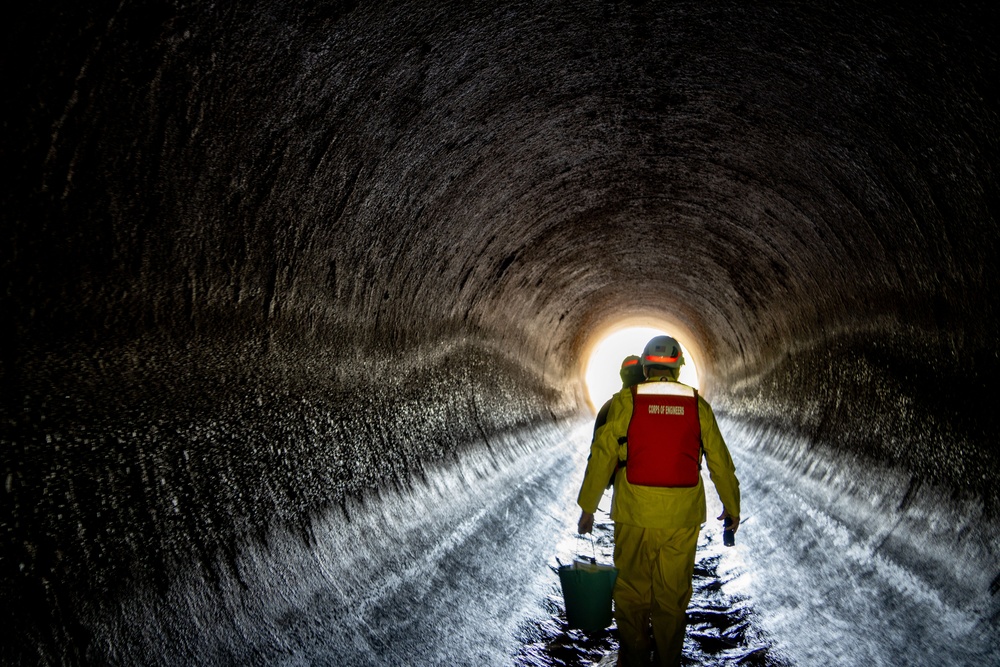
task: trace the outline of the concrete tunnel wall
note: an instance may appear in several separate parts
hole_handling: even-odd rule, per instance
[[[781,454],[800,464],[888,465],[911,476],[911,494],[932,486],[973,505],[987,523],[998,513],[996,433],[998,144],[996,10],[979,3],[886,9],[855,2],[762,4],[614,2],[258,2],[248,5],[135,1],[26,8],[5,37],[3,252],[3,603],[7,624],[27,633],[4,649],[22,658],[43,644],[48,662],[71,661],[87,635],[74,610],[89,595],[117,595],[125,577],[161,579],[192,559],[210,562],[279,523],[309,535],[309,518],[365,493],[410,484],[427,470],[490,443],[491,436],[575,417],[583,406],[581,358],[595,332],[624,317],[666,318],[699,354],[703,386],[718,411],[769,432],[800,434],[809,447]]]

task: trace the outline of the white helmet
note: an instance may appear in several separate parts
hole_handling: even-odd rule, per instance
[[[664,335],[653,337],[646,345],[641,358],[641,363],[644,369],[654,365],[674,369],[680,368],[684,363],[683,354],[680,345],[674,338]]]

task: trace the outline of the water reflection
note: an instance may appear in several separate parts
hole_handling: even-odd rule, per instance
[[[782,667],[788,663],[781,658],[761,629],[750,600],[743,591],[747,572],[742,556],[743,547],[728,549],[722,546],[720,529],[708,524],[700,535],[693,580],[694,591],[688,612],[688,627],[682,658],[685,665]],[[618,644],[617,628],[613,625],[604,632],[587,633],[567,627],[563,601],[556,573],[560,562],[567,563],[574,558],[596,558],[598,562],[611,563],[613,553],[613,525],[607,511],[610,506],[610,491],[603,500],[596,516],[593,538],[570,534],[559,541],[550,565],[553,575],[545,604],[549,617],[525,624],[520,633],[524,645],[515,658],[519,667],[591,666],[610,667],[616,663]]]
[[[872,665],[971,666],[1000,664],[1000,643],[997,631],[1000,603],[990,585],[997,572],[996,522],[975,501],[947,491],[918,487],[907,473],[844,452],[838,460],[820,459],[807,441],[721,418],[720,425],[730,442],[744,492],[743,512],[751,519],[740,534],[748,564],[734,582],[739,593],[752,597],[762,628],[779,642],[785,655],[795,664],[864,667]]]
[[[684,654],[686,665],[822,666],[855,667],[882,665],[974,667],[1000,664],[1000,606],[997,564],[996,522],[973,500],[915,485],[911,478],[888,465],[877,466],[847,454],[834,461],[816,456],[809,442],[722,418],[720,424],[735,458],[743,489],[744,523],[733,549],[723,547],[717,522],[709,521],[700,538]],[[589,635],[567,630],[557,576],[551,573],[546,606],[550,616],[520,629],[524,644],[517,656],[518,666],[612,665],[617,644],[616,629]],[[573,535],[559,542],[550,565],[596,554],[604,563],[612,560],[611,522],[605,512],[598,516],[596,543]],[[721,508],[710,486],[708,516],[717,516]],[[601,507],[611,506],[607,496]]]
[[[613,547],[609,493],[598,514],[593,538],[575,535],[576,495],[585,465],[591,424],[569,430],[553,427],[493,438],[493,447],[473,451],[454,467],[429,471],[425,481],[411,489],[385,493],[313,521],[308,542],[295,533],[274,532],[258,542],[233,547],[232,565],[212,580],[198,567],[172,580],[167,591],[137,586],[127,600],[94,600],[87,603],[87,664],[203,665],[336,665],[343,667],[406,665],[456,665],[536,667],[614,665],[617,630],[589,634],[567,629],[556,567],[579,556],[611,562]],[[762,434],[728,422],[723,424],[744,488],[744,520],[735,548],[723,548],[718,522],[710,520],[700,536],[684,657],[687,665],[775,667],[790,665],[922,665],[928,667],[1000,664],[996,626],[998,605],[989,583],[996,575],[995,545],[973,540],[968,508],[944,498],[912,499],[906,509],[897,509],[908,490],[886,470],[869,475],[845,465],[827,473],[812,460],[805,471],[759,450]],[[716,495],[708,491],[709,517],[721,512]]]

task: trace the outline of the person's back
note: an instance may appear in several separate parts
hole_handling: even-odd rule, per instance
[[[633,355],[629,355],[623,361],[619,372],[622,383],[622,389],[627,389],[643,381],[644,376],[640,362],[640,357]],[[598,430],[606,423],[612,399],[608,399],[601,407],[595,419],[594,429],[591,444],[593,447],[593,442],[597,435]],[[606,486],[609,487],[613,484],[615,472],[612,472]]]
[[[678,343],[668,336],[651,339],[641,358],[647,381],[617,393],[610,402],[606,423],[597,431],[578,501],[582,511],[579,527],[581,534],[592,530],[594,512],[609,476],[623,462],[615,476],[611,516],[615,524],[615,563],[620,571],[614,594],[623,661],[631,665],[646,664],[649,648],[650,619],[662,665],[678,665],[684,636],[686,607],[690,599],[694,557],[699,530],[707,515],[700,465],[702,452],[725,509],[722,518],[730,517],[737,529],[739,513],[739,488],[734,466],[709,404],[693,389],[676,381],[683,360]]]
[[[641,382],[645,379],[640,362],[640,357],[636,355],[629,355],[623,359],[619,373],[622,383],[622,389],[629,388]],[[608,398],[599,410],[595,419],[592,441],[596,436],[598,429],[606,423],[608,413],[612,399]]]

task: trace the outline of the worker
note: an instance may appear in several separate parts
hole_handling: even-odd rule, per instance
[[[644,373],[640,361],[640,357],[636,355],[628,355],[622,362],[619,373],[622,383],[622,389],[628,388],[644,380]],[[608,411],[611,403],[610,397],[602,406],[599,411],[595,420],[594,431],[592,442],[596,435],[598,429],[606,423]]]
[[[640,362],[640,357],[635,355],[629,355],[623,361],[619,372],[622,383],[622,389],[627,389],[645,380],[644,375]],[[595,422],[591,445],[592,447],[598,431],[606,422],[608,413],[612,399],[610,397],[601,407],[595,419]],[[610,488],[614,482],[614,478],[617,472],[617,467],[612,472],[609,478],[606,488]]]
[[[613,395],[605,424],[598,429],[577,501],[582,510],[577,529],[582,535],[592,531],[595,512],[610,475],[615,471],[611,516],[614,523],[614,562],[619,571],[613,593],[620,644],[619,663],[632,667],[649,664],[652,651],[650,628],[659,665],[679,665],[686,626],[686,609],[691,597],[694,560],[700,527],[706,520],[705,491],[700,472],[702,453],[724,509],[720,517],[734,532],[739,528],[740,496],[734,465],[709,404],[692,388],[677,381],[684,358],[679,343],[670,336],[656,336],[646,344],[640,362],[646,381]]]

